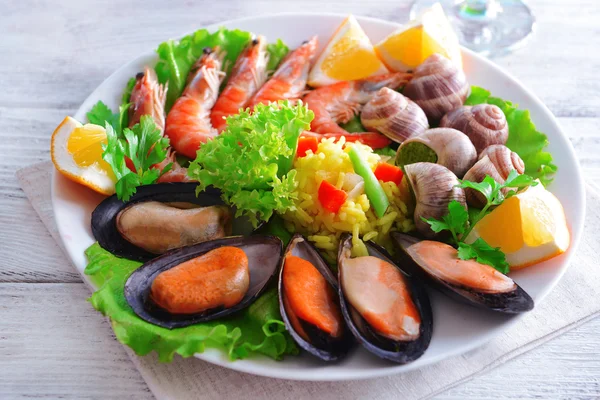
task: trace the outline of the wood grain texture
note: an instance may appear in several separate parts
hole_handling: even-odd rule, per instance
[[[17,395],[25,397],[116,398],[152,398],[145,383],[112,333],[109,323],[96,312],[86,300],[90,293],[88,288],[82,283],[67,284],[2,283],[0,287],[0,297],[3,301],[0,307],[0,359],[2,363],[0,370],[0,398],[10,398]]]
[[[0,43],[0,53],[8,56],[9,62],[0,64],[0,106],[75,109],[96,86],[115,69],[141,52],[151,49],[166,38],[175,38],[202,26],[224,20],[268,13],[306,11],[353,13],[401,22],[407,21],[410,1],[390,0],[365,1],[359,0],[305,0],[301,1],[255,0],[168,2],[158,0],[118,2],[61,0],[57,1],[24,0],[16,2],[4,0],[5,4],[0,25],[3,39]],[[592,16],[600,14],[598,1],[592,0],[578,0],[568,6],[561,0],[530,2],[539,22],[538,30],[524,51],[496,60],[535,92],[557,116],[588,117],[600,115],[600,84],[597,79],[600,57],[590,57],[590,49],[600,49],[600,36],[597,30],[597,20]],[[51,10],[52,18],[48,18],[42,10]]]
[[[143,380],[128,358],[120,344],[115,340],[109,324],[85,300],[90,293],[83,284],[58,284],[0,283],[0,299],[10,299],[10,308],[4,300],[0,306],[0,359],[0,398],[26,397],[71,398],[151,398]],[[600,329],[600,319],[596,319],[488,373],[438,396],[437,399],[547,399],[551,398],[588,399],[600,394],[600,337],[596,334]],[[390,399],[397,398],[391,393]]]
[[[60,0],[0,0],[0,54],[4,55],[0,68],[0,232],[0,393],[0,398],[44,397],[49,398],[152,398],[147,387],[112,334],[109,324],[84,301],[90,294],[41,223],[17,184],[14,174],[18,168],[49,158],[49,134],[65,115],[72,114],[93,89],[123,63],[170,37],[177,37],[205,25],[228,19],[277,12],[314,11],[361,14],[401,22],[407,20],[410,1],[392,0],[333,0],[282,0],[187,1],[137,0],[119,2]],[[538,95],[555,114],[573,143],[587,177],[600,183],[600,33],[599,29],[600,5],[596,0],[540,1],[530,2],[539,22],[537,32],[525,49],[496,61]],[[600,318],[437,397],[441,399],[472,399],[600,398]]]

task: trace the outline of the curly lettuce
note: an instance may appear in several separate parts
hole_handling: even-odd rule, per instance
[[[518,105],[506,100],[496,97],[492,97],[490,92],[477,86],[472,86],[470,95],[464,105],[474,105],[486,103],[498,106],[504,113],[506,117],[509,129],[509,135],[506,146],[519,155],[524,161],[526,174],[540,180],[545,186],[551,183],[558,167],[554,164],[552,155],[548,152],[544,150],[548,143],[548,139],[546,135],[538,131],[532,121],[528,110],[522,110],[518,109]]]
[[[259,220],[268,221],[275,211],[282,213],[293,207],[294,191],[297,185],[294,172],[290,172],[297,147],[298,138],[303,131],[309,129],[314,113],[301,103],[292,106],[289,101],[281,101],[277,104],[266,105],[262,104],[257,105],[252,114],[247,110],[227,118],[227,128],[218,136],[201,146],[194,161],[189,164],[188,175],[199,182],[198,193],[212,185],[222,191],[223,200],[229,204],[236,207],[238,216],[243,214],[249,217],[253,224],[257,225]]]
[[[175,353],[187,358],[208,348],[217,348],[226,352],[231,360],[242,359],[254,354],[262,354],[277,360],[281,359],[286,355],[298,355],[298,349],[286,330],[280,316],[277,297],[277,292],[274,288],[267,291],[248,308],[228,318],[171,330],[151,324],[139,318],[129,306],[124,296],[124,285],[129,276],[141,263],[116,257],[95,243],[85,251],[88,261],[85,272],[99,289],[94,293],[89,300],[96,310],[109,317],[115,334],[118,340],[131,348],[139,355],[146,355],[155,350],[161,362],[171,362]]]
[[[239,30],[230,30],[221,28],[215,32],[211,33],[205,29],[201,29],[182,38],[178,41],[171,40],[161,43],[156,51],[159,58],[155,68],[159,82],[168,84],[166,111],[168,112],[175,101],[183,92],[189,71],[194,63],[202,54],[204,48],[219,46],[225,53],[224,65],[228,74],[239,55],[252,38],[252,33]],[[280,40],[275,43],[270,44],[266,47],[270,57],[268,66],[271,70],[276,68],[288,51],[288,47]]]

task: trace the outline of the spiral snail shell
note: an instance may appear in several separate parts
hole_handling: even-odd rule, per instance
[[[429,127],[427,118],[424,112],[416,103],[399,93],[384,86],[375,95],[363,108],[361,115],[361,122],[368,130],[380,132],[392,140],[401,143],[405,140],[413,136],[418,135],[423,132]]]
[[[459,201],[466,209],[465,191],[457,186],[459,182],[455,174],[442,165],[425,162],[419,162],[405,166],[405,174],[415,195],[416,203],[414,214],[414,221],[417,231],[428,238],[433,238],[439,235],[431,230],[430,225],[422,220],[422,217],[427,219],[432,218],[440,219],[448,213],[448,204],[454,200]]]
[[[487,175],[491,176],[497,183],[504,183],[510,172],[514,169],[519,174],[523,174],[525,169],[524,162],[517,153],[513,152],[504,145],[492,145],[482,151],[477,162],[465,173],[464,180],[476,182],[482,182]],[[465,192],[468,204],[475,207],[483,207],[486,203],[486,199],[482,194],[475,190],[467,188]],[[504,194],[508,193],[509,188],[502,189]]]
[[[473,165],[477,160],[477,153],[474,146],[466,135],[459,131],[451,128],[436,128],[427,130],[418,136],[414,136],[406,140],[399,148],[397,152],[396,164],[402,166],[416,162],[423,161],[429,161],[442,165],[447,168],[458,177],[462,177]]]
[[[451,111],[444,116],[440,122],[440,126],[454,128],[466,134],[471,140],[479,154],[488,146],[497,144],[504,145],[508,138],[508,127],[505,115],[499,107],[489,104],[482,104],[474,106],[463,106]]]
[[[464,73],[450,60],[439,54],[433,54],[415,69],[412,80],[406,85],[403,91],[404,95],[411,99],[421,107],[427,116],[430,122],[434,123],[438,121],[448,112],[460,106],[462,106],[469,92],[469,87]]]

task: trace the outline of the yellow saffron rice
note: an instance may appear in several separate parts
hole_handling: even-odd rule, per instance
[[[309,149],[306,156],[295,160],[294,167],[298,184],[294,208],[283,215],[287,229],[305,235],[322,253],[328,262],[335,262],[340,236],[346,232],[353,234],[353,255],[366,255],[366,249],[363,242],[371,240],[389,249],[392,247],[388,234],[392,231],[408,232],[414,229],[413,221],[409,216],[410,211],[406,203],[407,193],[393,182],[380,182],[388,198],[390,205],[382,218],[377,218],[364,191],[353,199],[347,199],[337,214],[325,210],[321,205],[318,198],[318,190],[321,182],[325,180],[340,189],[344,182],[345,174],[354,173],[353,166],[347,153],[344,137],[337,142],[333,139],[323,139],[314,155]],[[373,170],[383,159],[372,151],[370,147],[359,144],[351,144],[347,146],[357,146]]]

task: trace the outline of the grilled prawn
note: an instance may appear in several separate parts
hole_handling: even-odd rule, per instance
[[[275,102],[279,100],[296,100],[300,98],[305,88],[312,59],[314,58],[318,43],[317,36],[313,36],[310,40],[304,42],[303,44],[287,55],[273,75],[258,91],[249,102],[248,107],[252,107],[257,104],[264,103]]]
[[[182,95],[176,102],[167,116],[165,134],[169,137],[171,145],[176,151],[190,158],[195,158],[196,152],[200,145],[218,134],[211,122],[210,113],[219,95],[219,87],[226,74],[221,70],[223,55],[218,49],[213,50],[206,48],[204,53],[192,68],[188,77],[188,83]]]
[[[268,54],[266,48],[266,40],[263,36],[259,36],[251,41],[238,58],[228,79],[226,86],[214,105],[210,117],[210,121],[218,133],[226,128],[226,117],[232,115],[237,114],[241,108],[245,108],[249,103],[254,94],[262,87],[266,80],[267,76],[267,72]],[[218,85],[216,88],[218,94]]]
[[[345,136],[347,141],[357,141],[362,142],[374,148],[381,148],[392,142],[384,136],[375,132],[351,133],[340,127],[337,123],[346,123],[361,110],[362,106],[368,102],[377,91],[383,87],[388,87],[392,89],[397,89],[410,81],[413,75],[405,73],[389,73],[355,81],[345,81],[318,88],[308,93],[303,100],[314,113],[315,117],[311,123],[311,131],[324,137],[338,137]]]

